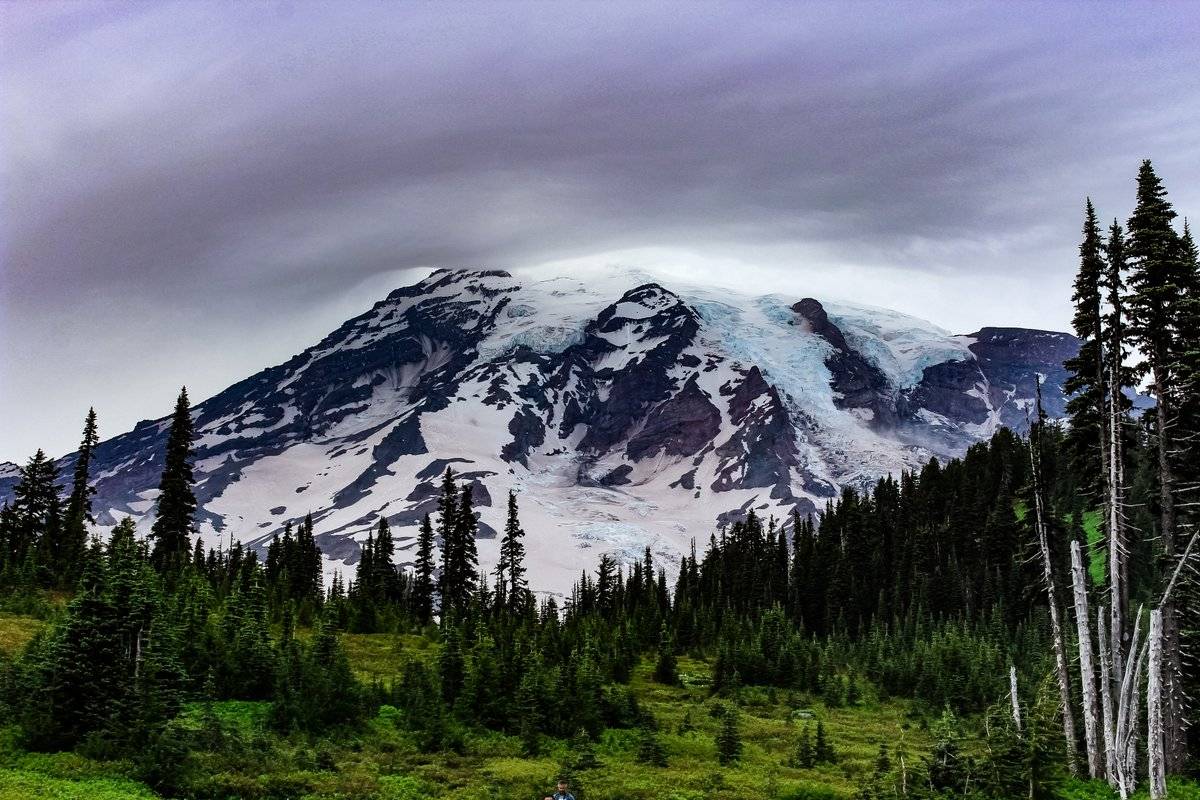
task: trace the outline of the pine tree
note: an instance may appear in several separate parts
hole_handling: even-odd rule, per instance
[[[195,533],[194,519],[197,503],[193,489],[194,477],[190,459],[194,434],[186,388],[178,396],[167,439],[165,461],[159,488],[157,514],[149,535],[154,543],[151,558],[153,564],[161,572],[175,572],[187,562],[191,552],[191,538]]]
[[[397,582],[397,572],[393,562],[394,556],[394,541],[386,517],[381,515],[378,523],[375,541],[376,550],[373,565],[374,573],[371,580],[373,590],[379,599],[385,601],[393,601],[398,599]]]
[[[464,483],[457,501],[453,507],[455,511],[449,530],[450,539],[444,551],[442,583],[443,587],[443,602],[448,604],[449,609],[459,613],[463,612],[469,604],[477,585],[478,560],[476,538],[478,520],[472,506],[472,489],[470,483]],[[452,482],[448,490],[453,494]]]
[[[1166,191],[1149,161],[1144,161],[1138,175],[1137,204],[1128,224],[1129,294],[1126,302],[1131,339],[1145,357],[1145,367],[1151,378],[1150,388],[1156,399],[1154,432],[1157,450],[1158,506],[1158,534],[1163,572],[1172,568],[1178,555],[1175,461],[1178,389],[1173,368],[1180,335],[1193,335],[1178,329],[1179,320],[1186,315],[1184,306],[1190,279],[1180,241],[1171,224],[1176,215],[1166,196]],[[1163,607],[1163,650],[1166,655],[1164,727],[1167,772],[1179,772],[1186,756],[1184,714],[1179,639],[1179,622],[1173,602]]]
[[[538,755],[540,751],[540,737],[543,720],[542,707],[545,697],[541,660],[532,652],[524,660],[523,671],[514,700],[515,711],[517,715],[518,733],[521,739],[524,753],[528,758]]]
[[[510,491],[508,495],[507,517],[503,535],[500,544],[497,571],[497,596],[504,599],[510,611],[518,611],[526,605],[527,587],[524,562],[525,550],[522,540],[525,534],[520,524],[516,496],[515,492]]]
[[[1068,397],[1067,412],[1071,422],[1066,438],[1078,473],[1090,479],[1088,489],[1094,498],[1100,498],[1103,478],[1107,471],[1104,423],[1106,416],[1106,397],[1105,362],[1102,344],[1104,338],[1101,305],[1101,287],[1105,269],[1103,240],[1093,205],[1089,199],[1086,204],[1083,239],[1079,248],[1080,264],[1075,283],[1073,328],[1081,343],[1078,354],[1064,363],[1064,367],[1070,374],[1063,388]]]
[[[667,754],[655,730],[648,726],[642,726],[639,730],[636,760],[640,763],[658,767],[666,767],[668,763]]]
[[[10,567],[19,565],[31,567],[33,574],[26,576],[41,583],[52,583],[50,571],[62,556],[62,521],[57,466],[39,448],[19,472],[19,479],[13,490],[14,495],[6,538],[7,550],[6,559]],[[49,574],[37,575],[39,566]]]
[[[418,536],[413,593],[413,615],[423,625],[427,625],[432,619],[434,603],[434,534],[430,518],[427,513],[422,520]]]
[[[462,691],[465,679],[465,663],[463,658],[461,637],[458,628],[451,624],[446,626],[443,645],[438,662],[442,699],[452,707]]]
[[[438,504],[437,536],[441,542],[441,570],[439,586],[440,603],[443,619],[455,606],[458,589],[454,582],[458,579],[456,573],[460,557],[457,538],[458,516],[458,494],[452,470],[448,467],[443,476],[441,491]]]
[[[657,682],[673,686],[679,684],[679,676],[673,641],[666,623],[664,622],[661,629],[659,643],[658,656],[654,672],[654,677]]]
[[[88,535],[87,526],[95,522],[92,513],[91,499],[96,490],[89,484],[91,459],[98,443],[97,420],[94,408],[89,408],[85,421],[84,429],[74,468],[72,487],[66,507],[64,525],[64,549],[60,584],[64,586],[71,585],[77,580],[82,569],[82,560],[86,552]]]
[[[836,753],[831,743],[829,742],[826,730],[822,720],[818,719],[816,726],[814,749],[814,756],[817,763],[827,763],[831,764],[836,763],[837,758]]]
[[[740,760],[742,753],[743,746],[737,718],[737,711],[733,708],[728,708],[722,718],[721,727],[716,739],[718,762],[724,766],[729,766]]]
[[[816,753],[813,745],[809,727],[807,722],[803,727],[799,736],[793,752],[793,766],[804,769],[809,769],[815,766],[817,762]]]

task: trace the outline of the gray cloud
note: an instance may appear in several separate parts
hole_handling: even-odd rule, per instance
[[[0,89],[3,93],[0,348],[0,458],[22,458],[38,443],[58,453],[71,448],[87,404],[96,404],[109,434],[168,409],[177,384],[188,382],[198,398],[302,348],[394,284],[436,264],[518,267],[654,261],[672,274],[728,278],[731,273],[900,308],[962,331],[993,322],[1064,328],[1081,199],[1090,193],[1107,216],[1127,215],[1139,158],[1154,157],[1180,209],[1197,208],[1200,102],[1196,44],[1200,15],[1189,5],[744,4],[584,5],[187,2],[182,4],[8,4],[0,15]]]

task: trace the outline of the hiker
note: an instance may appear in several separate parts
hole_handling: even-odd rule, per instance
[[[560,779],[557,783],[557,789],[553,795],[545,797],[544,800],[575,800],[574,795],[569,792],[569,786],[568,781],[564,779]]]

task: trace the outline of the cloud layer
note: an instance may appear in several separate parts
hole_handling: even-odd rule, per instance
[[[1181,210],[1200,208],[1200,12],[1190,5],[737,5],[266,3],[189,2],[180,4],[9,4],[0,15],[2,227],[0,231],[0,458],[23,458],[38,444],[58,454],[72,448],[85,407],[95,403],[109,435],[167,410],[178,385],[187,382],[197,399],[297,351],[387,290],[433,266],[483,265],[538,270],[636,264],[701,279],[749,281],[900,308],[964,332],[990,322],[1064,328],[1082,198],[1090,193],[1105,216],[1127,215],[1138,160],[1152,156]]]

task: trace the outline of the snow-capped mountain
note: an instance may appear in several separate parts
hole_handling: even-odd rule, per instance
[[[954,456],[1003,425],[1024,429],[1040,375],[1048,414],[1062,415],[1063,360],[1077,352],[1078,340],[1065,333],[990,327],[966,336],[951,335],[928,323],[890,311],[774,294],[751,296],[709,287],[667,285],[627,273],[600,281],[571,278],[531,281],[500,271],[438,271],[415,285],[401,288],[293,359],[247,378],[195,407],[195,467],[202,533],[211,546],[233,538],[260,548],[288,522],[312,513],[329,569],[350,570],[369,527],[385,514],[398,538],[399,559],[410,557],[417,521],[435,508],[438,477],[449,467],[472,484],[482,524],[480,552],[484,566],[494,563],[507,490],[518,490],[534,587],[561,591],[603,551],[636,558],[647,544],[666,563],[753,507],[763,516],[813,512],[845,486],[860,486],[934,456]],[[154,510],[168,420],[164,417],[100,444],[93,469],[98,523],[108,526],[131,514],[146,528]],[[11,496],[14,475],[0,471],[0,498]],[[72,456],[59,463],[68,475]]]

